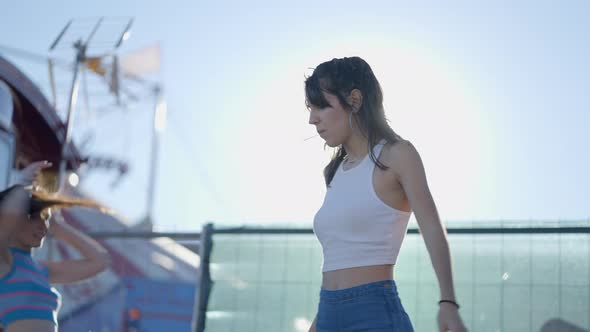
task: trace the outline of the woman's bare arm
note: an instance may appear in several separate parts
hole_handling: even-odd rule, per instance
[[[398,170],[399,178],[416,218],[438,280],[440,291],[440,297],[445,300],[456,301],[452,275],[451,257],[447,237],[446,231],[442,224],[433,199],[429,189],[422,161],[414,146],[408,142],[402,142],[402,144],[397,144],[396,157],[399,162]],[[466,332],[466,329],[455,306],[444,302],[440,307],[437,319],[440,331]]]
[[[50,227],[50,231],[54,237],[70,245],[80,252],[83,258],[79,259],[66,260],[57,262],[42,262],[49,268],[49,282],[59,284],[75,282],[89,278],[108,268],[111,262],[107,250],[96,241],[66,223],[61,218],[61,214],[53,217],[52,223]]]
[[[395,146],[395,157],[398,161],[398,172],[400,181],[414,213],[431,259],[440,286],[441,298],[452,300],[455,299],[452,277],[450,254],[445,230],[442,224],[433,199],[429,189],[422,161],[418,153],[412,144],[408,142],[401,142]]]

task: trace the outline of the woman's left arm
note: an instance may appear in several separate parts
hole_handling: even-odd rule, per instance
[[[49,231],[55,238],[64,242],[70,245],[80,252],[83,258],[67,260],[56,262],[43,262],[44,265],[48,267],[50,283],[62,284],[75,282],[89,278],[101,272],[109,267],[111,262],[107,251],[98,242],[64,222],[60,214],[52,217],[51,224]]]
[[[428,186],[423,164],[419,154],[411,143],[403,141],[394,146],[394,157],[397,161],[398,182],[400,181],[417,221],[439,283],[441,299],[445,300],[456,301],[452,275],[451,257],[447,239],[446,231],[441,222],[433,199]],[[442,302],[438,316],[439,330],[444,331],[462,332],[466,330],[458,314],[458,309],[451,303]]]

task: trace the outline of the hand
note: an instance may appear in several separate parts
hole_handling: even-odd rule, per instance
[[[49,220],[49,224],[48,233],[57,238],[59,238],[61,233],[63,232],[65,227],[66,227],[64,219],[63,221],[63,217],[60,213],[59,209],[52,208],[52,214]]]
[[[439,332],[445,332],[449,331],[454,332],[467,332],[466,328],[460,317],[458,310],[453,304],[447,303],[441,303],[439,309],[437,319],[439,330]]]
[[[50,167],[53,165],[47,161],[38,161],[30,164],[26,167],[18,172],[17,178],[15,182],[18,184],[21,184],[25,186],[33,185],[42,170]]]

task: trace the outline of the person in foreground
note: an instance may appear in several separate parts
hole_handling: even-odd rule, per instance
[[[0,331],[11,332],[22,332],[26,331],[47,332],[57,331],[57,314],[60,304],[60,294],[50,285],[70,283],[86,279],[106,269],[111,264],[106,250],[98,243],[56,217],[51,218],[51,211],[56,208],[76,205],[100,208],[92,202],[54,197],[40,192],[33,192],[20,185],[15,185],[0,193]],[[58,239],[72,246],[80,252],[82,259],[68,260],[57,262],[37,262],[31,258],[31,250],[42,246],[44,239],[48,232]]]
[[[413,145],[396,134],[385,119],[381,87],[368,63],[358,57],[336,59],[320,64],[305,81],[306,104],[310,112],[309,121],[329,146],[335,148],[335,154],[323,171],[327,188],[323,204],[315,215],[313,229],[323,249],[322,285],[317,315],[309,331],[325,332],[348,331],[413,331],[413,326],[399,299],[394,278],[394,265],[407,230],[408,220],[414,212],[434,268],[440,288],[439,310],[437,319],[439,331],[466,332],[465,327],[460,317],[453,284],[450,255],[446,234],[427,184],[424,168],[419,154]]]

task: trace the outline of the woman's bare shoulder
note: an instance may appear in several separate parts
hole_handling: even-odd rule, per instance
[[[407,140],[401,139],[395,142],[386,144],[383,149],[382,156],[383,162],[391,162],[396,163],[400,161],[400,158],[405,158],[410,157],[413,155],[417,155],[418,153],[416,149],[412,143]]]
[[[406,173],[406,171],[415,167],[421,164],[419,153],[411,142],[407,140],[400,139],[399,141],[392,143],[387,143],[384,147],[380,158],[381,162],[388,166],[389,170],[395,178],[400,178],[401,174]]]

